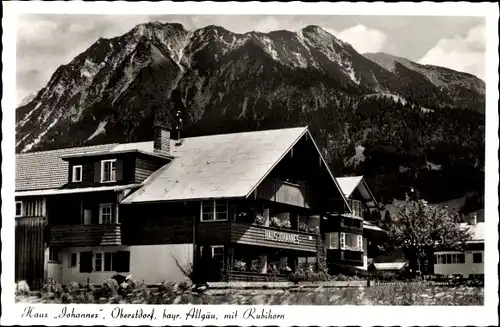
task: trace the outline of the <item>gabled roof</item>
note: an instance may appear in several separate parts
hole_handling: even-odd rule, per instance
[[[363,222],[363,229],[367,229],[379,232],[385,233],[385,231],[381,228],[365,220]]]
[[[372,263],[372,264],[376,269],[380,271],[389,270],[400,270],[409,264],[406,262],[387,262],[385,263]]]
[[[364,176],[354,176],[352,177],[340,177],[336,179],[340,187],[346,198],[350,198],[354,191],[357,189],[365,200],[369,206],[377,207],[378,203],[372,193],[363,177]]]
[[[183,139],[180,145],[172,141],[170,149],[174,159],[151,176],[144,187],[122,200],[122,203],[141,203],[165,201],[211,199],[212,198],[236,198],[249,196],[253,191],[275,166],[305,134],[310,137],[307,127],[292,128],[196,137]],[[332,176],[332,180],[337,184],[336,180]]]
[[[484,241],[484,229],[485,223],[483,222],[478,222],[475,224],[470,224],[464,223],[460,224],[460,227],[468,231],[468,232],[471,236],[470,242],[471,241]]]
[[[16,154],[15,173],[15,191],[22,191],[59,188],[67,183],[68,177],[68,163],[60,158],[62,156],[77,153],[84,153],[102,151],[108,151],[118,144],[106,144],[101,145],[71,148],[37,152]]]

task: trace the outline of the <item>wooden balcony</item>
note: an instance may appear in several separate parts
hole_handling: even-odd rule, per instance
[[[92,246],[113,246],[122,244],[121,237],[121,229],[120,224],[94,224],[92,225],[57,225],[49,226],[50,233],[49,240],[49,245],[57,247]]]
[[[363,233],[363,221],[359,219],[356,218],[342,217],[340,221],[340,231],[342,232],[355,234],[360,235],[364,234]]]
[[[256,225],[248,223],[233,223],[231,227],[231,242],[235,243],[252,245],[285,249],[308,252],[316,252],[316,235],[311,233],[306,233],[288,229],[281,229]]]
[[[274,179],[265,180],[257,189],[257,193],[256,196],[257,198],[300,207],[306,208],[310,208],[310,202],[308,198],[307,189],[305,185],[294,184]]]

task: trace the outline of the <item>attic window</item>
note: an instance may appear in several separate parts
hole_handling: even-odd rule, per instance
[[[81,182],[82,180],[82,165],[76,165],[72,167],[72,182]]]
[[[111,159],[109,160],[102,160],[101,163],[101,182],[115,182],[116,180],[116,159]]]

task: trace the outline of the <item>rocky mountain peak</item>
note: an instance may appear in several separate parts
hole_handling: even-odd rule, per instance
[[[252,32],[237,34],[219,26],[212,25],[188,32],[182,24],[155,21],[138,25],[123,35],[108,39],[101,38],[67,64],[59,67],[46,85],[33,100],[23,102],[17,111],[17,151],[28,151],[61,145],[64,140],[84,144],[105,140],[122,141],[122,135],[133,135],[134,139],[146,138],[147,131],[145,127],[152,118],[170,111],[183,110],[193,126],[205,121],[250,119],[255,126],[262,126],[262,122],[277,115],[294,117],[326,107],[337,107],[338,96],[355,98],[359,96],[383,93],[408,101],[415,101],[426,108],[435,109],[447,106],[458,106],[477,110],[485,102],[472,77],[441,68],[431,68],[384,54],[362,56],[349,45],[318,26],[311,25],[294,32],[281,30],[268,33]],[[454,86],[443,91],[444,82]]]

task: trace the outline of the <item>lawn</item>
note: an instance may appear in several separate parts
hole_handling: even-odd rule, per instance
[[[484,287],[462,286],[438,286],[425,283],[417,283],[378,285],[369,287],[336,287],[332,288],[320,287],[313,288],[261,289],[217,289],[195,288],[188,284],[159,283],[157,288],[149,288],[139,285],[128,285],[128,288],[116,290],[104,284],[102,289],[75,287],[78,285],[69,286],[64,289],[58,285],[46,287],[37,297],[21,291],[16,296],[16,302],[33,303],[106,303],[137,304],[203,304],[284,305],[484,305]]]

